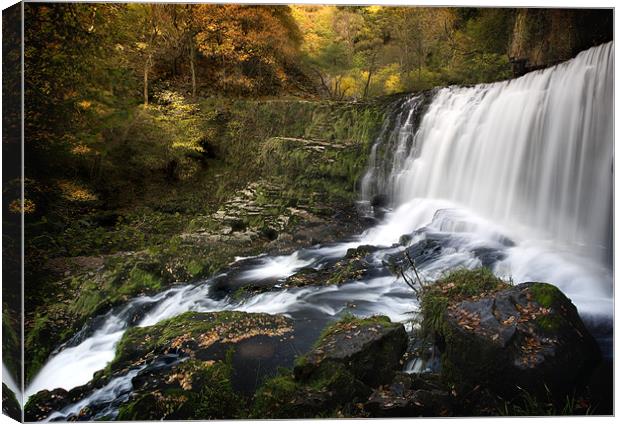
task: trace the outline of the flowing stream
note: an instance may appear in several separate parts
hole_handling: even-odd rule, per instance
[[[436,279],[451,268],[488,266],[498,275],[517,281],[545,281],[558,285],[573,301],[591,328],[604,328],[596,335],[603,346],[609,346],[613,309],[612,238],[613,124],[613,42],[583,52],[568,62],[509,81],[466,87],[447,87],[428,94],[407,96],[397,101],[372,150],[368,170],[363,179],[360,205],[382,217],[374,227],[341,243],[307,248],[286,256],[240,258],[228,272],[198,283],[175,287],[154,296],[141,296],[97,319],[56,350],[26,390],[26,398],[43,389],[72,388],[86,383],[113,358],[115,346],[130,325],[148,326],[187,311],[213,311],[231,310],[285,314],[295,320],[313,320],[325,323],[346,311],[362,316],[382,313],[397,321],[409,321],[417,306],[409,288],[388,271],[383,262],[409,248],[424,279]],[[319,270],[343,257],[350,248],[369,244],[380,248],[371,254],[371,269],[363,280],[337,286],[309,287],[270,291],[240,300],[219,294],[217,286],[261,280],[281,280],[308,266]],[[105,405],[101,416],[114,416],[113,405],[131,393],[131,379],[140,370],[132,370],[129,374],[116,378],[78,403],[53,414],[50,419],[63,418],[76,413],[85,405]]]

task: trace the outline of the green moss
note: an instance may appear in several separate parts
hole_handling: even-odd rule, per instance
[[[282,370],[279,374],[265,381],[257,391],[252,404],[250,415],[251,418],[291,418],[297,416],[298,412],[291,404],[299,395],[301,388],[295,380],[290,370]]]
[[[123,294],[134,294],[138,292],[154,292],[160,290],[162,286],[161,278],[158,277],[152,273],[139,268],[135,268],[130,271],[126,284],[122,286],[120,292]]]
[[[15,393],[8,388],[3,382],[2,384],[2,412],[17,421],[21,421],[21,409],[20,405],[17,400]]]
[[[476,296],[509,287],[507,283],[498,278],[487,268],[472,269],[461,269],[453,271],[431,285],[428,285],[421,295],[420,304],[420,310],[422,321],[421,325],[423,334],[428,335],[441,334],[445,331],[444,324],[444,314],[449,304],[456,302],[468,297]]]
[[[229,419],[245,417],[246,400],[233,390],[231,382],[232,366],[232,356],[228,354],[226,360],[210,363],[194,360],[187,361],[172,371],[168,381],[175,381],[175,377],[182,379],[185,386],[167,388],[160,391],[139,395],[136,399],[122,406],[119,411],[118,420],[151,420],[174,419],[178,420],[215,419]]]
[[[556,301],[560,299],[564,296],[558,288],[552,285],[544,283],[536,283],[529,287],[529,291],[533,296],[535,301],[543,307],[548,308],[552,306]]]
[[[553,314],[551,315],[544,315],[537,317],[535,321],[538,326],[544,331],[554,333],[561,329],[564,322],[563,318],[558,314]]]
[[[359,273],[363,272],[355,262],[350,262],[343,266],[339,267],[331,276],[327,281],[328,285],[334,284],[335,285],[339,285],[358,277]]]
[[[323,330],[315,343],[315,347],[319,346],[323,343],[330,337],[337,333],[344,331],[354,326],[361,328],[372,326],[376,324],[389,325],[393,324],[392,323],[388,316],[377,315],[364,318],[359,318],[350,313],[345,313],[339,320],[329,325],[325,328]]]
[[[322,372],[315,375],[308,381],[302,383],[296,380],[290,370],[286,369],[280,370],[278,374],[270,379],[266,380],[256,392],[250,411],[250,418],[300,418],[333,417],[347,405],[360,401],[364,398],[365,389],[360,389],[361,385],[343,364],[329,363],[322,368]]]
[[[133,361],[137,361],[157,353],[161,353],[174,346],[178,349],[195,349],[201,344],[200,337],[205,338],[206,347],[218,340],[241,340],[249,334],[280,335],[291,330],[287,320],[283,316],[263,314],[249,314],[244,312],[230,311],[222,311],[213,313],[188,312],[161,322],[149,327],[133,327],[126,331],[116,347],[115,357],[108,366],[108,372],[116,370],[131,365]]]
[[[19,337],[17,335],[16,328],[19,328],[18,320],[13,319],[10,315],[8,304],[3,304],[2,315],[2,342],[3,362],[14,377],[20,374],[21,367],[20,364],[21,353]]]

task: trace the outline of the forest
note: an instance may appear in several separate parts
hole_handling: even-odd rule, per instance
[[[24,216],[24,334],[20,331],[18,290],[3,292],[3,364],[15,382],[3,385],[3,412],[28,420],[110,420],[601,414],[612,412],[608,373],[612,365],[610,303],[611,272],[610,113],[613,52],[613,12],[607,9],[119,3],[24,3],[24,180],[15,162],[3,168],[4,279],[19,281],[20,216]],[[5,157],[19,157],[17,98],[21,74],[3,72],[3,102],[14,107],[3,116]],[[13,27],[19,20],[15,10],[3,13],[5,45],[20,46]],[[19,66],[21,52],[10,47],[3,52],[4,69]],[[11,391],[23,384],[21,405],[11,405]],[[25,348],[23,382],[18,371],[21,337]]]
[[[204,154],[205,147],[193,115],[201,98],[302,98],[340,100],[361,100],[403,92],[418,92],[440,86],[499,81],[532,69],[565,60],[584,47],[609,40],[611,20],[601,11],[529,10],[525,9],[392,7],[193,5],[138,4],[32,4],[25,7],[25,80],[27,149],[33,164],[28,174],[36,179],[38,173],[57,175],[70,168],[98,190],[116,191],[102,177],[120,165],[106,157],[125,154],[122,148],[138,150],[133,172],[140,173],[160,168],[174,179],[179,162],[187,161],[187,156]],[[136,125],[144,125],[142,137],[124,140]],[[149,143],[149,130],[163,135],[155,147]]]

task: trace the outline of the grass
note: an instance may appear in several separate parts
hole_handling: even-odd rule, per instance
[[[465,269],[459,269],[451,272],[434,283],[426,285],[422,291],[420,297],[421,328],[424,335],[443,334],[444,314],[449,305],[464,299],[489,293],[502,289],[510,287],[510,285],[497,277],[487,268],[482,267],[473,270]]]
[[[578,415],[589,415],[593,412],[590,405],[585,399],[579,398],[574,394],[568,395],[562,400],[555,400],[549,388],[545,385],[546,395],[544,398],[539,398],[526,390],[519,387],[520,393],[516,398],[510,401],[504,401],[503,406],[498,411],[498,415],[509,416],[555,416]]]

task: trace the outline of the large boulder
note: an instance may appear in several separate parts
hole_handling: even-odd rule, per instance
[[[280,315],[256,314],[232,311],[210,313],[189,312],[149,327],[135,327],[128,330],[123,336],[116,349],[116,356],[109,366],[111,372],[116,372],[147,363],[161,355],[172,354],[207,360],[223,360],[230,349],[242,342],[261,337],[278,339],[293,332],[292,321]]]
[[[327,328],[312,350],[305,355],[303,359],[294,368],[295,377],[301,381],[310,379],[314,376],[323,373],[326,369],[342,364],[350,371],[355,378],[372,388],[390,381],[396,369],[401,367],[400,362],[408,344],[408,337],[402,324],[391,322],[388,317],[378,316],[361,320],[353,318],[343,320]]]
[[[364,409],[373,417],[412,417],[425,416],[429,417],[450,416],[454,415],[454,406],[455,400],[447,387],[440,382],[440,377],[435,374],[410,374],[399,372],[390,384],[381,386],[374,391],[364,405]]]
[[[584,384],[600,359],[600,353],[597,343],[588,332],[571,301],[556,287],[550,284],[529,282],[451,301],[444,312],[441,332],[443,357],[443,372],[449,379],[474,386],[482,384],[498,394],[509,397],[524,391],[536,396],[545,397],[550,394],[559,399]]]
[[[309,352],[298,359],[293,370],[277,376],[266,382],[257,393],[255,397],[251,416],[255,418],[309,418],[319,416],[360,416],[363,412],[363,405],[374,388],[391,381],[395,373],[402,369],[401,359],[407,347],[408,337],[402,324],[393,323],[386,317],[378,316],[364,319],[348,317],[327,327]]]

